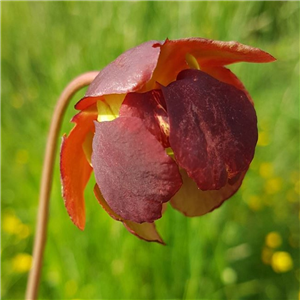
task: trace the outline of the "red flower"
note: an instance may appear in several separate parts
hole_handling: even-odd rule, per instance
[[[196,38],[161,42],[149,41],[125,52],[101,71],[90,86],[85,96],[74,107],[81,111],[71,120],[76,124],[69,135],[63,138],[60,166],[64,200],[68,212],[74,224],[83,230],[85,223],[85,213],[83,192],[93,169],[96,180],[95,194],[102,207],[115,219],[123,222],[128,230],[142,239],[164,243],[155,228],[154,221],[160,218],[166,202],[170,201],[173,207],[188,216],[200,216],[218,207],[238,190],[247,171],[254,154],[257,137],[256,115],[251,98],[241,82],[225,65],[241,61],[250,62],[271,62],[275,59],[264,51],[234,42],[225,42]]]

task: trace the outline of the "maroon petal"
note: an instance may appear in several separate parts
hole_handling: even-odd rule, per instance
[[[148,41],[125,52],[111,63],[101,70],[89,87],[85,95],[85,97],[76,104],[75,108],[80,110],[86,107],[86,102],[90,105],[94,103],[100,96],[111,94],[124,94],[136,91],[142,88],[145,83],[150,80],[157,64],[161,49],[157,46],[162,44],[162,42],[156,41]]]
[[[93,147],[92,162],[97,183],[106,201],[113,211],[124,219],[139,223],[146,222],[152,222],[161,217],[162,204],[168,201],[178,190],[182,183],[181,177],[176,163],[166,154],[164,148],[146,128],[141,119],[134,117],[121,117],[112,121],[99,123],[95,122],[96,131],[93,143]]]
[[[176,81],[172,83],[167,87],[162,87],[163,94],[166,102],[170,126],[170,144],[173,150],[177,163],[186,170],[189,176],[194,179],[200,189],[205,190],[213,190],[222,188],[227,182],[231,178],[247,169],[253,157],[257,140],[257,122],[255,110],[245,94],[233,86],[222,82],[199,70],[185,70],[180,73]]]
[[[146,93],[129,93],[124,100],[121,107],[120,112],[120,116],[129,117],[137,117],[143,120],[144,125],[148,129],[150,133],[154,135],[159,142],[166,148],[170,146],[168,140],[169,130],[168,117],[165,108],[163,107],[164,103],[163,96],[161,90],[153,90]]]

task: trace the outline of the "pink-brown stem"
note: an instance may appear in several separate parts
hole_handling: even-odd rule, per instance
[[[30,300],[34,300],[37,298],[39,282],[41,273],[43,254],[46,241],[47,228],[49,205],[53,174],[57,143],[64,114],[69,103],[73,95],[82,88],[90,84],[98,73],[95,71],[91,71],[78,76],[74,80],[69,83],[60,96],[56,105],[53,115],[50,127],[46,148],[40,186],[39,205],[37,220],[35,240],[34,239],[33,258],[32,267],[29,274],[26,292],[25,299]]]

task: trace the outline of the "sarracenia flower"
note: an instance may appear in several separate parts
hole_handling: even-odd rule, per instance
[[[256,115],[251,98],[241,82],[225,65],[243,61],[260,63],[274,61],[273,57],[264,51],[235,42],[224,42],[198,38],[146,42],[125,52],[101,71],[89,87],[85,96],[74,107],[81,111],[71,120],[76,124],[69,135],[63,138],[60,161],[61,176],[65,205],[70,216],[75,225],[83,230],[85,222],[84,189],[94,169],[96,183],[94,192],[102,207],[115,219],[121,221],[130,232],[145,240],[164,243],[155,228],[154,221],[160,218],[167,202],[187,216],[199,216],[207,213],[218,207],[238,190],[253,158],[258,135]]]

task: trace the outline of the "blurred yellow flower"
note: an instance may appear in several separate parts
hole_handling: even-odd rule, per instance
[[[9,234],[13,235],[13,234],[17,236],[18,238],[23,239],[27,238],[28,237],[30,233],[30,229],[28,225],[22,223],[20,219],[12,212],[6,212],[3,217],[2,226],[3,231]]]
[[[260,166],[259,170],[260,176],[262,176],[264,178],[269,178],[273,176],[274,171],[272,163],[268,162],[264,162],[260,164]]]
[[[259,133],[257,145],[260,146],[267,146],[270,142],[269,134],[265,131],[263,131]]]
[[[20,239],[24,239],[28,237],[30,234],[30,229],[28,225],[24,224],[20,224],[20,226],[19,226],[17,235]]]
[[[271,232],[266,236],[265,243],[266,245],[271,248],[275,248],[279,247],[282,243],[282,239],[279,233],[275,232]]]
[[[32,256],[26,253],[18,253],[12,260],[12,268],[13,272],[18,273],[22,273],[27,272],[30,270],[32,261]]]
[[[21,222],[14,214],[10,213],[6,213],[3,218],[2,225],[2,227],[3,231],[9,234],[15,234],[17,228],[20,224]]]
[[[281,190],[282,186],[282,178],[278,177],[273,177],[275,178],[268,179],[265,184],[264,188],[265,188],[266,193],[270,194],[274,194]]]
[[[287,252],[282,251],[278,251],[273,254],[271,264],[274,271],[278,273],[283,273],[288,271],[292,269],[293,267],[293,261],[289,253]]]

